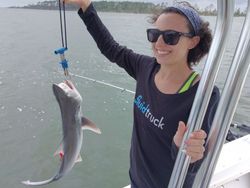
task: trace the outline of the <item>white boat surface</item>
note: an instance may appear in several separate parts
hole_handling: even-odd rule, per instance
[[[250,134],[247,135],[240,138],[224,144],[224,145],[221,151],[219,159],[212,177],[211,182],[209,188],[250,188]],[[123,188],[129,188],[132,186],[128,185]]]

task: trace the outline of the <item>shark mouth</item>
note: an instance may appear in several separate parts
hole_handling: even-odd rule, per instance
[[[74,88],[74,86],[72,82],[68,80],[65,80],[65,83],[69,88],[73,90]]]
[[[75,87],[74,86],[72,82],[67,80],[66,81],[57,85],[59,87],[63,90],[66,91],[70,89],[70,90],[74,90]]]

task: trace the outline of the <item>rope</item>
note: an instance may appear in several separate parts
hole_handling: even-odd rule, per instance
[[[64,27],[65,41],[65,46],[67,49],[67,36],[66,23],[66,18],[65,7],[65,3],[63,0],[63,6],[64,20]]]
[[[60,23],[61,33],[62,47],[68,48],[67,47],[67,38],[66,25],[66,21],[65,6],[65,2],[63,2],[63,11],[62,9],[60,0],[58,0],[59,6]],[[63,13],[63,19],[62,16],[62,11]]]
[[[64,0],[61,7],[61,1],[59,0],[58,1],[59,8],[60,22],[61,37],[62,43],[62,48],[55,50],[55,54],[59,54],[61,59],[60,65],[61,64],[64,71],[64,75],[67,77],[71,75],[69,75],[68,66],[68,62],[65,57],[64,52],[68,50],[67,45],[67,38],[66,21],[65,4]],[[63,18],[62,15],[62,11],[63,13]]]

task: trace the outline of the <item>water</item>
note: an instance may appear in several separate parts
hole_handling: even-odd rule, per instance
[[[59,159],[52,157],[61,140],[61,119],[58,105],[53,95],[51,85],[62,81],[64,77],[57,72],[62,70],[58,64],[60,58],[53,53],[55,49],[60,47],[59,17],[57,11],[0,9],[0,92],[0,187],[13,188],[19,188],[26,187],[19,183],[23,180],[43,180],[48,178],[58,171]],[[129,151],[132,126],[132,110],[133,96],[129,93],[122,93],[118,90],[77,78],[72,78],[83,98],[84,102],[83,110],[85,115],[97,124],[102,129],[102,135],[96,135],[90,132],[85,132],[82,151],[83,162],[76,165],[69,175],[59,181],[43,187],[54,188],[77,188],[81,187],[92,188],[99,188],[122,187],[129,183],[128,171],[129,165]],[[126,73],[115,65],[108,63],[108,60],[101,55],[82,22],[75,12],[67,12],[68,26],[68,38],[69,50],[65,54],[70,63],[70,69],[73,73],[97,79],[132,90],[135,88],[135,83]],[[150,44],[146,40],[145,29],[150,26],[147,22],[148,15],[105,13],[99,13],[103,20],[114,36],[120,43],[129,47],[140,53],[151,54]],[[243,18],[234,18],[233,31],[220,73],[217,85],[222,89],[228,68],[240,33],[240,29],[244,20]],[[250,124],[250,79],[249,74],[233,122]],[[205,17],[211,22],[213,28],[215,24],[215,17]],[[201,72],[202,64],[197,69]]]

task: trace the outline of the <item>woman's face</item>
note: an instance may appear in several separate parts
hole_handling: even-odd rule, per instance
[[[157,41],[153,43],[152,44],[153,52],[156,58],[158,63],[162,65],[177,65],[180,63],[187,63],[187,58],[189,50],[193,48],[195,46],[194,45],[191,38],[183,36],[179,36],[181,37],[176,45],[169,45],[164,42],[162,35],[160,35]],[[172,30],[184,33],[188,33],[190,32],[188,28],[188,22],[185,17],[179,14],[175,13],[162,13],[158,18],[154,25],[155,25],[155,27],[161,31],[170,30]]]

